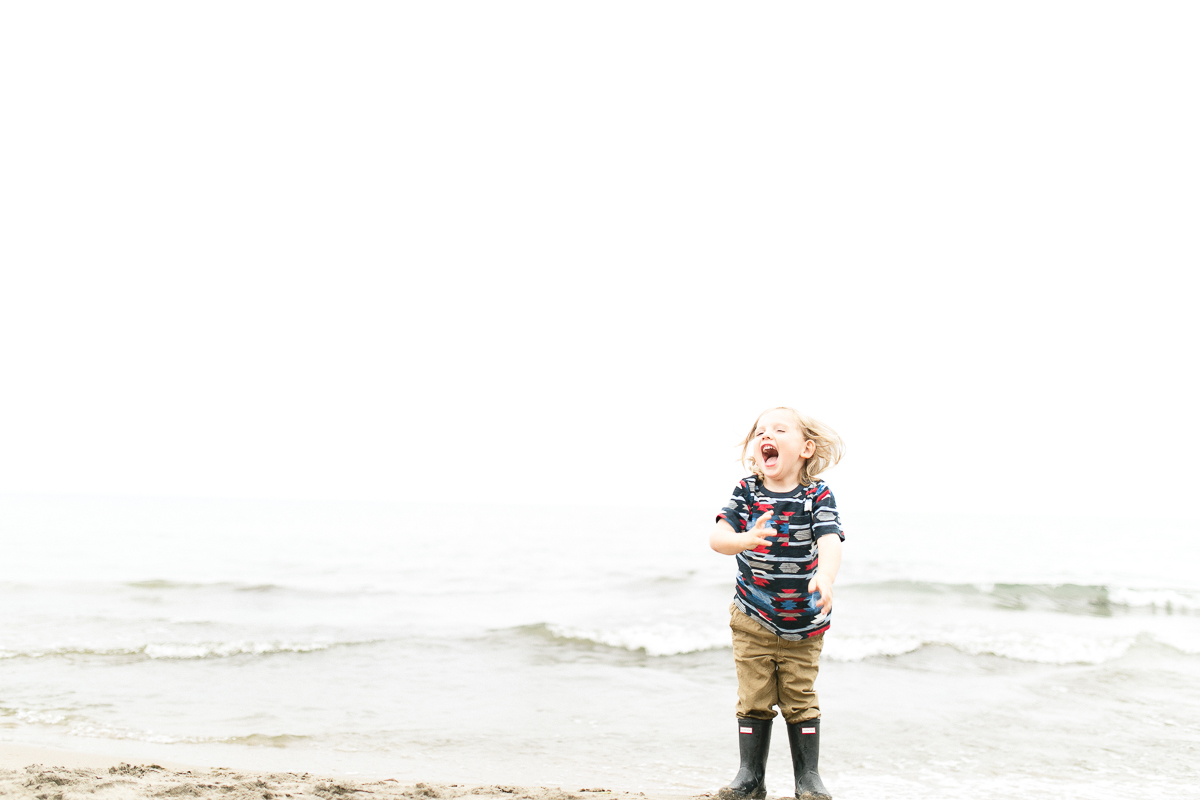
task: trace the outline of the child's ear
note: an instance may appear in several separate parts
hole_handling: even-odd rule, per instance
[[[816,446],[815,442],[812,440],[806,440],[801,451],[801,456],[806,459],[810,458],[814,455]]]

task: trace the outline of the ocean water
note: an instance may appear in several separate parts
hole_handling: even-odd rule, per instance
[[[538,783],[689,794],[716,790],[736,771],[735,682],[727,624],[735,567],[706,546],[714,509],[650,510],[470,506],[451,498],[435,509],[341,504],[122,500],[0,497],[0,739],[187,763],[453,782]],[[1029,520],[1016,511],[977,517],[843,514],[848,538],[818,685],[823,709],[822,774],[837,798],[1200,798],[1200,525],[1144,520]],[[791,795],[786,735],[777,724],[767,778],[772,795]]]

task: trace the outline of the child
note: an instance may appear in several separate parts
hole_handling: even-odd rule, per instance
[[[748,452],[753,475],[742,480],[734,490],[730,504],[722,510],[709,542],[715,551],[736,557],[738,575],[730,622],[737,675],[740,768],[732,783],[717,794],[721,800],[759,800],[766,797],[765,767],[776,704],[787,722],[795,780],[795,796],[801,800],[832,800],[818,774],[820,711],[813,687],[832,606],[832,586],[840,564],[843,535],[834,497],[817,475],[840,460],[844,446],[838,434],[826,425],[782,406],[762,413],[743,442],[742,459],[744,466]]]

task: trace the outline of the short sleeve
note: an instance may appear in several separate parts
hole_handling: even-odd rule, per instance
[[[742,480],[734,489],[729,502],[716,517],[717,521],[724,520],[737,532],[746,532],[749,515],[748,508],[748,502],[750,491],[746,480]]]
[[[814,540],[826,534],[837,534],[844,542],[845,536],[840,523],[840,518],[835,499],[829,488],[822,483],[817,488],[817,496],[813,499],[812,520],[812,528]]]

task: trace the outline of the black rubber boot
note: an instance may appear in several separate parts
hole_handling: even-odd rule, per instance
[[[832,800],[818,773],[820,718],[796,723],[787,723],[787,728],[795,778],[795,797],[799,800]]]
[[[772,720],[738,718],[740,767],[731,784],[720,789],[717,796],[721,800],[762,800],[766,797],[765,776],[765,769],[770,743]]]

